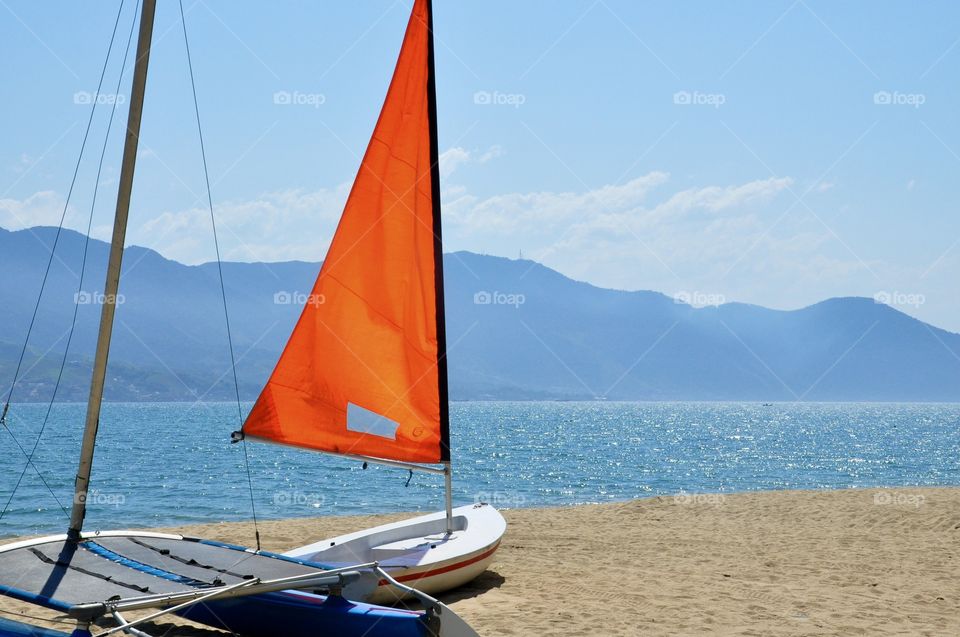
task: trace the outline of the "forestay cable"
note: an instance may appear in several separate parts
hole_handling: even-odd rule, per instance
[[[182,0],[179,0],[179,5],[194,105],[205,181],[207,199],[216,253],[219,281],[229,349],[232,374],[235,387],[238,422],[242,427],[243,419],[235,355],[233,343],[218,239],[208,170],[200,116],[198,100]],[[248,484],[257,551],[261,549],[260,537],[256,512],[256,508],[246,443],[241,441]]]

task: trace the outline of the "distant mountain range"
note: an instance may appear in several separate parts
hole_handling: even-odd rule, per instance
[[[461,252],[444,255],[451,397],[463,400],[503,399],[933,401],[960,401],[960,336],[922,322],[867,298],[834,298],[799,310],[783,311],[736,303],[697,309],[658,292],[608,290],[572,280],[535,262]],[[110,355],[108,400],[230,400],[234,390],[215,263],[188,267],[140,246],[126,249],[117,322]],[[92,240],[83,291],[76,295],[84,235],[63,231],[14,401],[48,401],[60,362],[75,302],[79,302],[78,321],[59,400],[86,400],[108,245]],[[254,399],[270,372],[311,289],[320,264],[293,261],[280,263],[223,263],[242,397]],[[6,392],[33,309],[55,228],[41,227],[15,232],[0,229],[0,385]]]

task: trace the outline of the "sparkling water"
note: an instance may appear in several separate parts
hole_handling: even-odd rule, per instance
[[[924,485],[960,485],[960,404],[668,403],[626,403],[486,402],[453,404],[452,415],[456,504],[485,500],[498,507],[557,506],[628,499],[661,494]],[[229,444],[230,432],[239,425],[236,404],[104,404],[85,528],[124,528],[251,519],[250,490],[241,446]],[[366,471],[359,462],[277,446],[248,442],[250,475],[258,517],[271,518],[401,511],[434,511],[443,507],[442,477],[371,465]],[[57,499],[69,510],[84,415],[83,404],[55,405],[33,460]],[[64,531],[68,518],[31,466],[26,472],[0,523],[0,537]],[[35,442],[46,408],[42,405],[14,405],[8,417],[9,431],[0,432],[0,507],[6,503],[26,463],[11,434],[28,453]]]

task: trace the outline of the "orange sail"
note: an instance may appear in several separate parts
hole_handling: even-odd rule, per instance
[[[431,4],[428,0],[415,0],[396,68],[374,132],[312,294],[275,369],[244,424],[243,436],[322,451],[412,462],[449,461],[449,440],[436,113]]]

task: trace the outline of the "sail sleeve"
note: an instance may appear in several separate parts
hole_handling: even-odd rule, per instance
[[[382,110],[316,283],[277,365],[244,424],[245,436],[316,450],[414,462],[437,462],[449,459],[440,226],[430,0],[415,0],[395,71]]]

